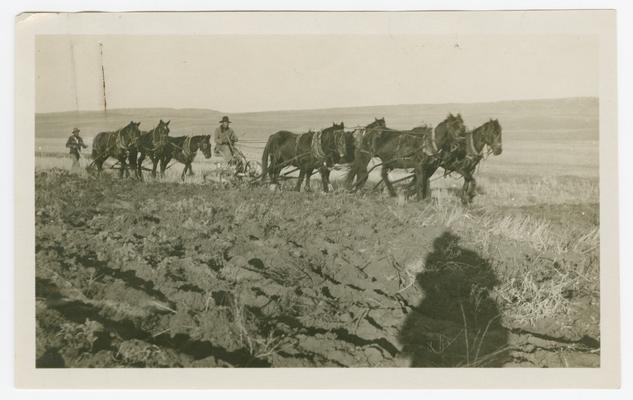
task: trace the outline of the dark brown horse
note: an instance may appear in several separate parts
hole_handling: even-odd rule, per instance
[[[429,193],[427,172],[431,169],[427,166],[432,163],[445,151],[449,151],[464,133],[465,129],[461,115],[449,114],[446,119],[439,124],[434,129],[425,126],[406,131],[399,131],[387,128],[377,127],[367,131],[360,139],[357,145],[354,163],[348,174],[347,183],[351,185],[353,178],[352,174],[356,175],[357,182],[352,189],[359,189],[366,183],[368,176],[367,166],[372,158],[377,156],[381,161],[381,176],[391,196],[397,195],[389,179],[388,172],[394,169],[414,169],[416,194],[418,199],[426,198]]]
[[[352,132],[353,138],[353,151],[354,153],[350,160],[352,164],[346,177],[346,185],[350,190],[355,177],[358,179],[359,174],[364,173],[358,160],[363,157],[363,153],[362,149],[365,138],[372,136],[376,132],[380,131],[384,129],[390,129],[386,127],[385,117],[379,119],[377,118],[372,122],[363,128],[357,129]]]
[[[319,171],[324,192],[328,192],[330,185],[330,175],[331,169],[336,165],[353,163],[355,152],[355,140],[353,131],[345,132],[343,121],[339,125],[333,124],[333,128],[336,127],[339,129],[325,130],[312,136],[312,157],[322,161]],[[309,176],[306,176],[306,180],[309,180]]]
[[[430,165],[425,175],[431,177],[438,167],[442,167],[445,171],[445,175],[455,171],[464,177],[464,183],[461,195],[462,202],[465,204],[471,203],[476,193],[476,182],[474,175],[477,166],[484,156],[484,146],[488,146],[492,154],[499,155],[502,153],[502,129],[497,119],[492,119],[477,128],[473,130],[467,131],[465,135],[454,150],[442,153],[437,163]]]
[[[160,159],[161,177],[163,177],[168,164],[172,158],[185,165],[181,175],[181,180],[185,180],[185,175],[188,171],[190,175],[194,175],[191,165],[196,155],[198,150],[201,150],[207,160],[213,156],[211,152],[210,135],[199,135],[195,136],[166,137],[167,141]]]
[[[323,189],[326,193],[329,189],[329,168],[350,156],[353,151],[351,147],[353,140],[352,136],[344,133],[344,124],[342,122],[317,132],[312,131],[301,134],[285,131],[279,131],[270,136],[264,149],[262,157],[262,178],[269,176],[273,184],[277,183],[282,169],[289,166],[297,167],[300,172],[295,190],[299,192],[303,181],[305,179],[305,189],[310,191],[310,177],[315,169],[319,170],[322,179]]]
[[[157,166],[165,150],[167,143],[167,138],[170,132],[169,125],[170,121],[165,122],[161,119],[156,127],[148,131],[143,131],[138,139],[135,147],[138,153],[137,167],[136,174],[137,178],[143,180],[142,169],[142,163],[148,154],[153,165],[152,168],[152,176],[156,177]]]
[[[97,134],[93,141],[92,148],[92,155],[93,161],[87,169],[91,169],[94,164],[97,168],[99,176],[102,171],[103,164],[110,156],[116,159],[120,162],[119,176],[123,177],[124,175],[129,176],[126,160],[129,158],[130,164],[134,170],[136,166],[136,153],[135,146],[140,134],[139,126],[141,122],[135,122],[131,121],[128,125],[116,131],[105,132],[101,132]]]

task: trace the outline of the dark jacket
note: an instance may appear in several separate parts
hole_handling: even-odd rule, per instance
[[[71,135],[68,139],[66,143],[66,147],[70,149],[70,153],[76,153],[78,154],[81,150],[83,148],[87,148],[87,147],[84,143],[82,138],[79,136]]]

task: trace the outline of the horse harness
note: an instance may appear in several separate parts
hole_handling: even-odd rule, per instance
[[[432,149],[432,153],[431,154],[427,153],[427,155],[432,156],[433,156],[437,155],[440,151],[437,146],[435,130],[431,128],[431,137],[430,141]]]
[[[473,159],[477,159],[483,157],[483,151],[484,147],[479,151],[475,148],[473,136],[473,131],[469,131],[467,134],[466,139],[466,158]]]
[[[152,131],[152,142],[154,147],[149,151],[158,151],[165,146],[166,138],[167,135],[163,135],[158,133],[157,130],[159,129],[155,128]]]
[[[320,130],[314,132],[312,137],[311,144],[312,156],[316,159],[320,161],[325,159],[327,154],[323,151],[322,142],[322,136],[323,132]]]
[[[341,159],[344,159],[347,153],[347,146],[345,132],[341,131],[339,135],[335,135],[335,137],[336,149]]]
[[[191,147],[191,142],[192,136],[188,135],[185,139],[181,150],[185,158],[190,158],[192,152]]]
[[[107,142],[108,148],[101,153],[108,153],[115,148],[119,148],[123,152],[127,153],[129,151],[129,147],[135,144],[138,139],[137,137],[133,142],[129,143],[125,143],[123,138],[122,131],[125,128],[121,128],[114,132],[109,132],[113,134],[109,136]],[[110,144],[114,135],[114,144],[110,145]]]
[[[192,135],[187,135],[189,136],[186,136],[184,141],[182,147],[181,147],[176,144],[172,142],[167,143],[179,150],[183,157],[183,160],[186,160],[190,158],[192,154],[191,143]]]

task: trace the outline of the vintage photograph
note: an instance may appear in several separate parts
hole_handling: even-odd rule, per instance
[[[35,361],[36,368],[171,368],[261,367],[601,368],[600,211],[600,39],[593,34],[517,32],[513,34],[477,33],[397,33],[378,27],[375,34],[274,34],[260,33],[192,34],[36,34],[34,40]]]

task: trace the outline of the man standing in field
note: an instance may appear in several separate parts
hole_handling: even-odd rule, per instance
[[[216,129],[214,134],[215,148],[215,154],[218,156],[222,156],[227,163],[233,159],[233,149],[235,144],[238,140],[233,130],[228,126],[231,122],[227,116],[225,116],[219,121],[221,125]]]
[[[77,128],[73,128],[71,136],[68,139],[66,143],[66,147],[70,149],[70,155],[73,161],[71,169],[75,170],[79,168],[79,164],[80,152],[82,148],[87,148],[82,139],[79,135],[80,130]]]

